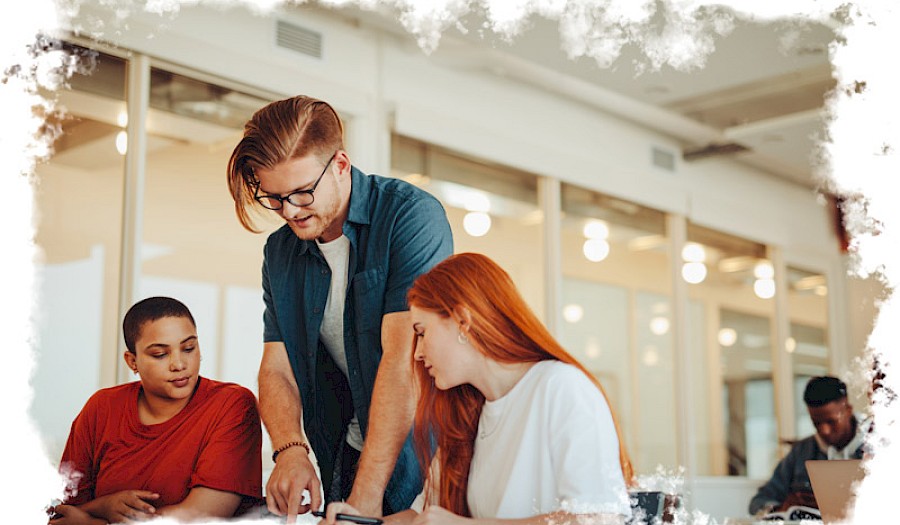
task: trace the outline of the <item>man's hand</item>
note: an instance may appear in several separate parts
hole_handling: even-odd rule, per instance
[[[321,503],[320,489],[321,483],[305,449],[301,447],[292,447],[282,451],[279,455],[273,471],[266,485],[266,500],[269,511],[280,516],[287,515],[287,523],[294,523],[297,514],[302,514],[320,507]],[[310,491],[310,504],[301,505],[304,490]]]
[[[125,490],[94,499],[83,506],[83,510],[110,523],[119,523],[129,521],[142,521],[147,520],[155,516],[156,508],[148,502],[159,499],[159,494],[144,490]]]
[[[771,503],[764,506],[758,510],[754,516],[758,518],[761,518],[770,513],[774,511],[779,506],[775,503]]]
[[[283,342],[267,342],[264,346],[264,351],[258,378],[260,415],[269,432],[274,447],[279,444],[305,440],[301,428],[302,412],[300,395]],[[286,449],[279,453],[274,469],[266,485],[266,500],[269,511],[278,515],[287,515],[287,522],[293,524],[297,514],[316,509],[321,505],[320,481],[304,447],[295,446]],[[303,490],[309,490],[310,504],[301,506]]]
[[[786,510],[792,506],[805,506],[814,508],[818,508],[813,492],[799,491],[789,493],[785,500],[779,508],[780,511]]]

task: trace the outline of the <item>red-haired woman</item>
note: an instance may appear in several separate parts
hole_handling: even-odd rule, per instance
[[[631,514],[626,487],[634,475],[616,422],[600,384],[555,340],[527,306],[507,273],[486,256],[466,252],[446,259],[416,280],[408,295],[415,336],[415,355],[419,392],[414,431],[421,464],[428,465],[425,489],[410,510],[387,517],[389,523],[452,524],[484,518],[516,520],[517,525],[555,523],[620,523]],[[333,525],[336,513],[356,513],[346,503],[333,503],[327,508],[326,522]]]

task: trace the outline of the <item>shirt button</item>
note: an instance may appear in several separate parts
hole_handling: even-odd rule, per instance
[[[314,313],[318,313],[317,314],[321,312],[321,308],[317,307],[314,308]]]
[[[323,275],[327,275],[327,270],[323,269],[321,271],[322,276]]]

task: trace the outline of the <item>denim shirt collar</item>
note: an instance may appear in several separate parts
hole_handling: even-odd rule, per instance
[[[348,214],[342,228],[343,233],[355,244],[356,234],[355,224],[359,224],[366,225],[370,224],[369,209],[369,203],[370,187],[366,180],[367,175],[351,165],[351,190]],[[304,255],[315,243],[315,241],[300,241],[299,246],[299,254]]]
[[[370,191],[370,187],[366,180],[367,176],[355,167],[351,166],[351,191],[348,215],[347,220],[343,226],[344,233],[348,234],[348,222],[370,225],[369,197]]]

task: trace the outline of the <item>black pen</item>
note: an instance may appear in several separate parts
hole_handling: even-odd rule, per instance
[[[384,522],[381,519],[372,517],[367,517],[355,515],[338,513],[336,516],[336,521],[347,521],[362,525],[380,525]],[[317,517],[324,518],[325,516],[325,512],[319,511],[313,511],[312,515]]]

